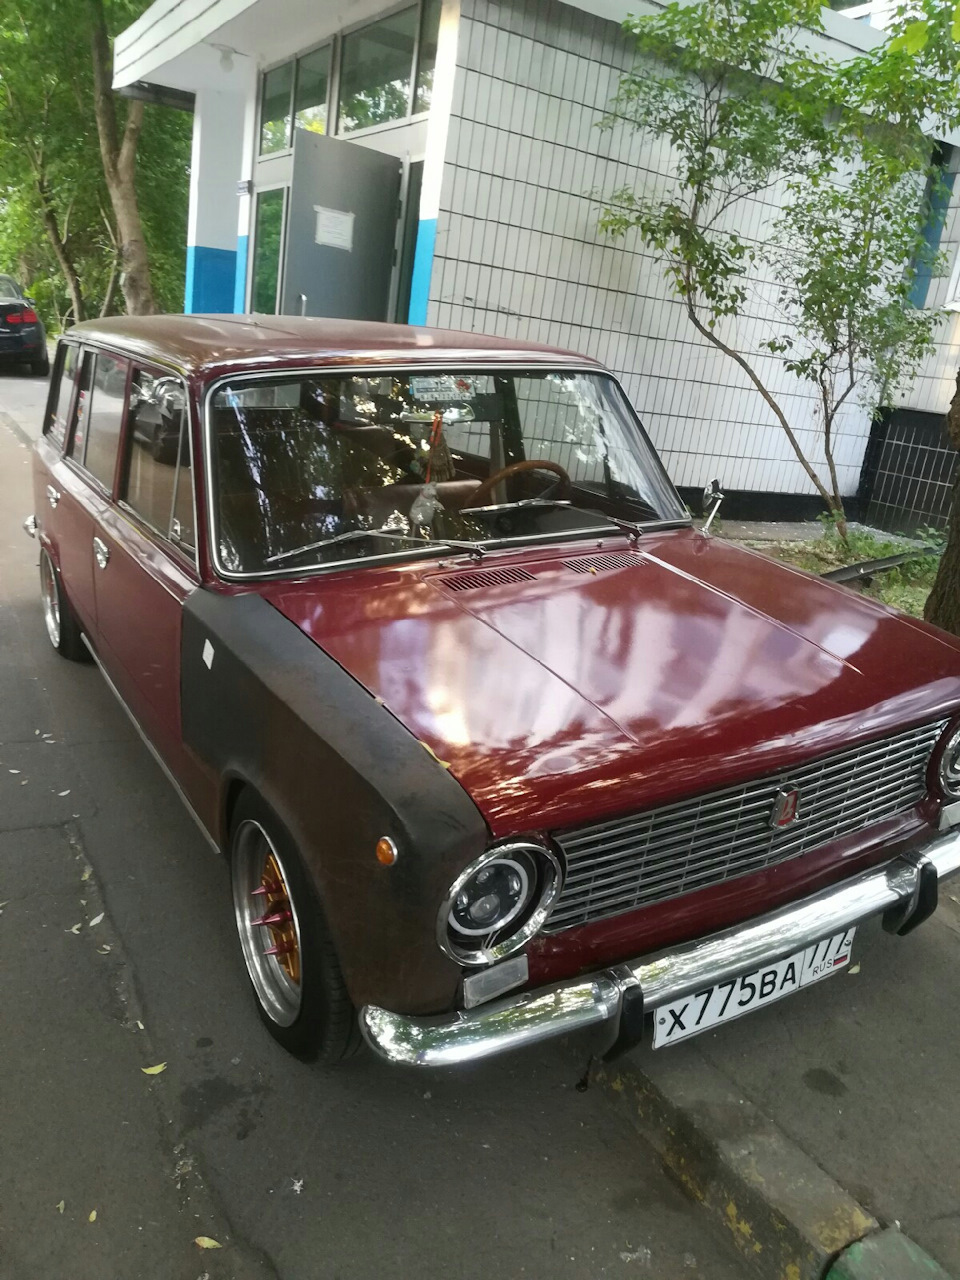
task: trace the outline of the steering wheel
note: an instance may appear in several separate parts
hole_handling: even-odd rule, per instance
[[[531,459],[519,461],[504,467],[483,481],[462,506],[462,510],[483,506],[492,494],[497,485],[517,474],[536,470],[553,472],[558,478],[546,492],[551,492],[556,489],[561,499],[567,499],[571,492],[571,480],[565,469],[558,463],[548,460]]]

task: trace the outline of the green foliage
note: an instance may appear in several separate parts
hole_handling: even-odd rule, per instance
[[[819,539],[804,541],[747,544],[777,560],[818,575],[848,565],[895,556],[914,549],[915,544],[905,540],[887,537],[868,529],[851,527],[843,540],[831,525],[829,517],[824,517],[825,532]],[[922,618],[924,604],[933,584],[939,561],[939,547],[929,543],[931,550],[927,555],[922,552],[903,565],[876,574],[870,583],[863,586],[864,594],[918,618]]]
[[[957,71],[960,60],[948,33],[954,12],[933,0],[911,0],[890,40],[873,52],[839,63],[813,53],[808,33],[821,33],[820,5],[805,0],[673,0],[657,13],[628,20],[625,26],[637,42],[638,62],[623,78],[603,128],[636,130],[670,140],[672,177],[640,191],[625,186],[605,198],[599,226],[615,237],[634,234],[659,256],[667,278],[695,327],[741,366],[758,389],[842,530],[843,507],[833,455],[833,429],[837,411],[853,395],[872,410],[915,371],[931,348],[939,316],[908,305],[918,266],[925,266],[923,227],[937,183],[930,145],[921,126],[931,117],[950,122],[960,118]],[[818,420],[828,475],[821,477],[803,451],[797,429],[809,426],[807,413],[797,422],[751,362],[762,352],[781,356],[786,370],[813,387],[819,404]],[[754,348],[739,349],[729,320],[748,313],[775,315]]]
[[[35,298],[46,323],[54,331],[72,319],[70,294],[44,220],[44,205],[52,212],[66,253],[76,268],[88,315],[98,315],[107,296],[117,252],[112,210],[104,180],[93,110],[93,82],[87,5],[76,0],[18,0],[18,4],[0,7],[0,268],[17,275]],[[138,193],[159,304],[170,310],[182,309],[191,122],[187,114],[148,106],[138,148]],[[147,7],[147,0],[111,0],[106,11],[114,34],[129,24]],[[116,290],[112,309],[123,309],[122,293]]]

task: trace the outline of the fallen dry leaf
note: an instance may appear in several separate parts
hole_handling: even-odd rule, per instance
[[[79,934],[82,927],[82,922],[64,931],[73,934]]]
[[[67,797],[70,793],[70,789],[60,791],[56,794],[60,797]]]
[[[96,916],[88,923],[90,928],[97,926],[104,918],[105,913],[101,912]]]
[[[200,1249],[219,1249],[223,1247],[218,1241],[208,1236],[201,1235],[195,1238],[194,1242]]]
[[[150,1067],[141,1068],[141,1070],[144,1074],[151,1075],[158,1075],[166,1069],[168,1063],[164,1062]]]
[[[98,948],[98,952],[105,955],[110,953],[112,947],[108,944],[104,944]]]
[[[91,1223],[95,1222],[97,1218],[97,1210],[93,1209],[90,1213],[87,1220]]]
[[[65,1205],[65,1201],[61,1200],[56,1206],[57,1211],[62,1215],[64,1213]]]
[[[851,976],[859,973],[861,967],[859,962],[852,966],[848,971]]]
[[[18,775],[21,771],[17,769],[8,769],[8,772],[13,775]]]
[[[82,882],[88,881],[92,873],[92,868],[88,864],[82,874],[81,878]]]

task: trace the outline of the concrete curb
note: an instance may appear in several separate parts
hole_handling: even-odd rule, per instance
[[[665,1056],[662,1062],[649,1055],[641,1066],[628,1058],[609,1064],[595,1064],[590,1082],[608,1091],[673,1175],[729,1235],[753,1269],[767,1280],[928,1280],[951,1280],[937,1264],[897,1230],[881,1230],[879,1223],[753,1105],[732,1091],[728,1080],[704,1061]]]

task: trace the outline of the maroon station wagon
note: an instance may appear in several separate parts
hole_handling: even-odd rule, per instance
[[[25,526],[39,538],[42,603],[50,643],[67,658],[94,657],[211,843],[228,857],[240,947],[265,1026],[292,1053],[333,1062],[365,1039],[386,1060],[426,1066],[456,1064],[601,1023],[609,1053],[648,1039],[658,1049],[767,1005],[848,965],[868,920],[903,935],[933,913],[941,880],[960,869],[960,645],[948,636],[858,595],[718,540],[694,526],[617,381],[595,362],[560,350],[424,329],[270,317],[191,316],[113,320],[77,325],[60,344],[35,469],[36,513]]]

